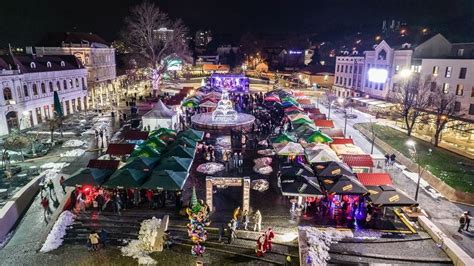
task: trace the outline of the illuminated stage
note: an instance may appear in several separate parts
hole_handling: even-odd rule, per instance
[[[239,93],[248,93],[249,89],[249,78],[242,74],[238,75],[239,74],[214,74],[209,77],[207,82],[209,86],[213,88],[217,88],[222,91],[222,90],[226,90],[230,92]]]

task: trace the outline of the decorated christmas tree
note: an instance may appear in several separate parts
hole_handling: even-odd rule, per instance
[[[201,244],[207,240],[208,233],[205,229],[205,226],[209,226],[210,222],[208,220],[209,213],[208,212],[208,206],[197,199],[195,188],[193,186],[193,189],[190,202],[190,206],[186,210],[189,217],[190,221],[187,226],[188,228],[188,234],[191,239],[195,245],[191,249],[192,254],[196,256],[202,256],[205,251],[205,247]]]

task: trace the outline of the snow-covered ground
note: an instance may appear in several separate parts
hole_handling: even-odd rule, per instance
[[[60,157],[77,157],[82,156],[85,152],[85,150],[83,149],[72,149],[74,150],[67,151],[63,153],[60,154]]]
[[[71,225],[74,222],[75,216],[72,212],[68,211],[64,211],[59,217],[48,236],[40,251],[41,252],[45,253],[58,248],[62,244],[64,235],[65,237],[67,227]]]
[[[62,147],[65,148],[72,148],[81,147],[87,144],[86,142],[81,140],[76,139],[72,139],[63,143]]]
[[[153,245],[158,234],[158,230],[161,225],[161,220],[154,217],[152,219],[144,220],[141,224],[139,235],[139,239],[131,241],[127,246],[121,248],[122,255],[132,257],[138,260],[138,265],[154,265],[158,263],[148,255],[156,250]]]

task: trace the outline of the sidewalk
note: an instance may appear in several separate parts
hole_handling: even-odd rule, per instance
[[[40,203],[42,198],[38,193],[14,231],[12,237],[4,247],[0,251],[0,265],[24,265],[28,261],[34,261],[37,252],[42,246],[41,238],[46,232],[48,223],[53,222],[45,218],[43,209]],[[53,196],[53,199],[50,198],[50,206],[53,213],[63,200],[64,194],[58,180],[62,174],[66,178],[80,168],[86,166],[89,160],[97,157],[97,152],[87,152],[75,159],[66,167],[62,168],[53,180],[57,197],[57,201]],[[51,154],[57,156],[50,156],[46,161],[39,159],[32,164],[39,166],[45,162],[54,163],[61,162],[62,158],[58,154],[70,149],[60,147]],[[85,138],[88,144],[87,149],[94,149],[97,145],[95,138],[92,135]],[[113,132],[116,128],[110,127],[114,124],[109,122],[109,132]]]
[[[470,256],[474,256],[474,233],[463,232],[462,234],[457,233],[458,219],[464,210],[470,210],[474,209],[473,207],[455,204],[444,199],[434,199],[425,192],[424,190],[420,189],[418,201],[423,209],[429,214],[432,221],[466,251]],[[354,109],[354,113],[358,115],[358,119],[347,119],[347,136],[351,135],[354,140],[356,145],[366,152],[370,154],[371,147],[371,143],[356,130],[352,125],[359,123],[370,122],[371,115],[365,114]],[[404,191],[409,195],[415,195],[416,184],[408,178],[404,176],[400,170],[393,169],[389,169],[390,174],[396,187]],[[344,121],[343,114],[339,113],[334,113],[331,109],[331,119],[333,119],[336,127],[344,128]],[[320,111],[327,114],[327,108],[320,104]],[[382,152],[376,147],[374,147],[374,154],[382,154]],[[377,122],[374,117],[371,122]],[[470,230],[474,231],[474,227]]]

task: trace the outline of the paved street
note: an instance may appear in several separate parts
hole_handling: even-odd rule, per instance
[[[430,196],[421,188],[418,199],[421,206],[431,217],[434,222],[438,226],[467,252],[474,257],[474,233],[465,232],[457,234],[458,220],[463,211],[468,210],[473,210],[473,207],[453,203],[443,199],[435,199]],[[353,112],[359,116],[355,119],[347,119],[347,136],[352,136],[356,145],[369,154],[371,150],[371,143],[352,126],[357,123],[371,122],[376,122],[376,119],[372,116],[353,109]],[[391,175],[395,186],[401,189],[410,195],[415,195],[416,184],[411,180],[402,174],[401,170],[395,169],[388,169]],[[333,119],[336,127],[344,128],[344,119],[342,113],[333,113],[334,109],[331,109],[331,119]],[[328,114],[328,109],[320,103],[319,107],[322,113]],[[376,147],[374,147],[374,154],[384,154]]]
[[[50,216],[45,217],[43,209],[41,205],[41,195],[38,193],[32,202],[30,207],[26,212],[20,222],[14,230],[10,240],[0,251],[1,258],[0,265],[14,265],[21,262],[33,261],[37,255],[37,252],[43,244],[41,239],[48,228],[47,226],[50,222]],[[66,178],[80,168],[86,166],[90,159],[97,159],[97,142],[93,135],[88,135],[80,138],[88,143],[87,150],[83,155],[75,159],[67,166],[60,171],[53,180],[57,197],[50,197],[50,206],[53,213],[63,200],[64,194],[59,184],[59,178],[62,174]],[[47,159],[41,158],[28,164],[40,166],[42,163],[49,162],[47,163],[62,162],[63,158],[59,157],[59,153],[64,152],[65,148],[57,148],[49,154]],[[108,131],[112,132],[117,129],[114,123],[109,123]]]

